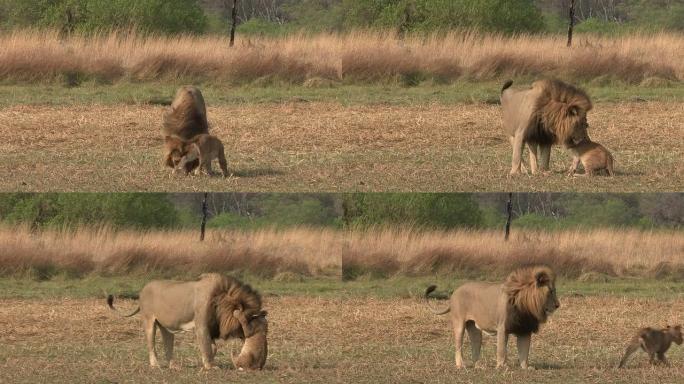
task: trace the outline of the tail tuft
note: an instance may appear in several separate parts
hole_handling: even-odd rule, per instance
[[[504,84],[501,91],[503,93],[506,89],[510,88],[513,84],[513,81],[511,80],[507,80]]]
[[[426,299],[430,294],[431,293],[435,291],[437,287],[436,285],[431,285],[426,289],[425,294]]]
[[[111,308],[113,309],[113,306],[114,296],[110,294],[110,295],[107,296],[107,305]]]

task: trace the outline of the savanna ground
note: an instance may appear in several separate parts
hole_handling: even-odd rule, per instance
[[[643,354],[635,355],[628,370],[614,370],[626,339],[639,327],[681,323],[684,304],[681,231],[630,231],[614,230],[541,232],[515,231],[507,244],[498,232],[457,231],[437,232],[374,229],[354,232],[307,229],[208,232],[205,242],[198,245],[195,232],[115,231],[109,229],[41,230],[1,227],[0,233],[0,382],[186,382],[226,380],[236,382],[388,383],[393,382],[547,382],[554,379],[566,382],[677,382],[684,371],[684,349],[674,346],[668,355],[673,367],[652,369]],[[231,341],[220,349],[218,370],[202,372],[191,332],[176,340],[176,353],[182,366],[181,370],[149,369],[139,319],[123,319],[107,310],[104,299],[107,293],[117,294],[119,308],[130,309],[136,304],[130,300],[148,280],[156,278],[190,279],[207,270],[234,273],[263,293],[265,307],[269,312],[269,357],[264,371],[255,373],[235,372],[227,354],[240,347]],[[494,340],[485,339],[484,354],[486,369],[456,371],[453,362],[454,347],[448,320],[430,313],[420,298],[428,284],[437,283],[440,293],[449,292],[468,279],[499,281],[513,267],[530,262],[551,264],[559,274],[558,289],[562,306],[534,340],[531,361],[537,371],[494,370]],[[509,354],[516,356],[513,341]]]
[[[679,34],[638,35],[615,39],[580,36],[576,47],[568,51],[559,37],[518,36],[513,38],[466,33],[399,40],[389,34],[357,33],[339,36],[298,36],[242,42],[229,51],[223,38],[144,38],[116,35],[62,39],[55,33],[17,32],[1,36],[0,63],[0,134],[7,138],[0,146],[0,191],[314,191],[318,192],[351,191],[681,191],[682,187],[684,73],[682,40]],[[503,78],[514,78],[520,87],[543,76],[557,76],[586,87],[596,104],[590,116],[591,137],[613,151],[617,164],[616,178],[565,178],[571,155],[559,148],[553,151],[551,176],[507,178],[512,150],[501,128],[500,106],[496,105]],[[160,164],[161,153],[160,115],[178,85],[188,82],[199,84],[205,93],[212,132],[224,140],[232,176],[228,179],[197,177],[172,177]]]
[[[552,175],[509,178],[511,147],[502,131],[500,106],[480,102],[448,103],[438,98],[460,98],[458,87],[437,87],[423,89],[386,88],[327,90],[319,92],[303,89],[249,91],[251,100],[224,104],[211,97],[216,92],[239,98],[240,89],[215,89],[207,93],[211,132],[224,140],[231,178],[173,177],[161,164],[162,137],[159,130],[162,107],[144,104],[99,104],[97,100],[112,89],[92,90],[94,100],[82,104],[69,100],[80,96],[69,90],[43,99],[44,103],[14,104],[0,110],[0,134],[7,138],[0,146],[0,161],[5,165],[0,172],[0,191],[198,191],[202,190],[297,191],[335,192],[344,191],[587,191],[680,191],[684,186],[684,129],[684,107],[680,100],[598,102],[590,117],[592,138],[608,147],[615,155],[617,176],[613,178],[566,178],[566,172],[572,157],[567,151],[556,147],[552,155]],[[379,103],[364,92],[376,92],[399,103]],[[259,102],[258,97],[283,98],[282,102]],[[318,96],[322,101],[307,101],[307,92]],[[335,101],[336,97],[345,98],[349,91],[349,104]],[[488,97],[497,98],[496,86],[492,85]]]
[[[317,279],[300,282],[249,281],[265,295],[265,307],[269,312],[269,357],[264,371],[255,373],[235,372],[227,354],[239,348],[239,342],[229,342],[220,348],[217,358],[221,370],[200,371],[200,361],[190,332],[176,338],[176,355],[182,366],[179,370],[149,368],[139,319],[123,319],[107,310],[102,292],[134,292],[148,279],[140,277],[96,278],[41,281],[7,278],[0,279],[0,345],[0,382],[191,382],[202,381],[315,383],[466,382],[602,382],[635,383],[647,381],[678,382],[684,372],[684,349],[674,345],[668,354],[672,368],[651,368],[644,353],[634,354],[626,370],[614,369],[627,339],[636,328],[647,325],[660,326],[681,321],[684,308],[683,284],[642,280],[602,283],[584,283],[561,279],[558,288],[562,306],[534,339],[530,361],[538,370],[525,371],[515,368],[515,342],[509,344],[509,370],[495,371],[494,338],[485,338],[483,349],[484,369],[455,370],[453,360],[454,348],[448,319],[430,314],[418,296],[432,278],[406,278],[345,282]],[[455,288],[461,281],[442,278],[444,288]],[[132,307],[134,302],[122,300],[118,303],[123,309]]]

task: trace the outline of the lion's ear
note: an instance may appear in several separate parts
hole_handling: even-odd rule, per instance
[[[578,106],[574,105],[571,105],[568,110],[568,114],[571,116],[578,116],[580,108]]]
[[[550,278],[546,271],[540,271],[535,275],[535,279],[536,281],[538,286],[545,286],[549,284],[550,280]]]

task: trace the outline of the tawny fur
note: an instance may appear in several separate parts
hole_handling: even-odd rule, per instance
[[[224,147],[220,139],[212,135],[206,134],[200,134],[189,140],[182,140],[178,138],[168,136],[165,138],[164,155],[164,161],[165,165],[174,169],[174,173],[181,171],[187,174],[195,170],[197,174],[203,172],[208,175],[213,175],[212,163],[214,159],[218,160],[220,168],[224,177],[229,177]]]
[[[197,87],[191,86],[185,86],[178,89],[171,106],[164,111],[163,116],[163,125],[162,132],[164,137],[168,136],[177,137],[181,139],[188,140],[199,134],[208,133],[209,130],[205,102],[201,92]]]
[[[585,171],[584,175],[591,177],[601,171],[605,170],[609,176],[614,176],[614,159],[611,153],[605,147],[598,143],[590,140],[586,140],[571,146],[569,148],[573,154],[573,160],[570,168],[568,172],[568,176],[574,176],[581,162]]]
[[[503,283],[496,284],[492,283],[471,282],[463,284],[453,292],[448,307],[440,310],[431,309],[436,314],[445,314],[450,312],[455,339],[456,349],[455,359],[457,368],[464,367],[462,351],[464,331],[467,331],[470,338],[474,364],[479,360],[483,333],[497,336],[497,368],[505,367],[508,336],[513,333],[517,338],[519,363],[522,368],[528,368],[528,356],[531,340],[531,334],[538,332],[540,324],[546,322],[549,315],[560,307],[555,288],[555,275],[550,268],[543,266],[521,268],[512,272]],[[429,286],[425,294],[426,300],[437,287]]]
[[[240,309],[248,318],[261,313],[261,296],[249,286],[234,278],[212,273],[201,275],[199,280],[189,282],[158,280],[150,282],[141,290],[138,308],[134,312],[123,316],[131,316],[140,311],[147,344],[150,365],[154,367],[160,366],[155,349],[155,338],[157,327],[161,332],[167,360],[172,365],[174,333],[194,329],[204,368],[212,368],[215,351],[215,339],[244,338],[243,328],[238,319],[233,318],[233,310]],[[107,302],[110,308],[116,311],[113,305],[113,297],[109,295]]]
[[[552,145],[561,145],[566,146],[580,141],[587,137],[587,114],[592,108],[592,104],[587,94],[580,89],[558,80],[540,80],[533,83],[530,89],[517,90],[510,88],[513,81],[507,81],[502,89],[501,100],[503,115],[503,125],[513,149],[511,175],[520,173],[523,167],[522,160],[523,149],[526,144],[530,154],[530,165],[532,173],[545,172],[549,171],[550,154]]]
[[[243,311],[235,310],[232,316],[240,321],[245,337],[243,346],[239,355],[231,355],[232,360],[236,369],[257,370],[261,370],[265,364],[268,352],[267,342],[268,324],[266,317],[266,311],[262,311],[258,314],[248,318]]]
[[[624,367],[629,357],[640,348],[646,352],[649,356],[649,361],[653,366],[659,362],[669,366],[665,354],[670,347],[672,342],[681,345],[683,341],[681,327],[681,325],[676,326],[671,326],[658,330],[648,327],[640,329],[627,346],[626,350],[617,368]]]

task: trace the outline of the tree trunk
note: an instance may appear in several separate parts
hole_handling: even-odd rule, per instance
[[[207,201],[208,193],[204,192],[204,198],[202,204],[202,213],[203,215],[201,225],[200,241],[203,241],[205,237],[205,229],[207,220],[208,212],[208,208]]]
[[[573,33],[575,22],[575,0],[571,0],[570,7],[569,15],[570,21],[569,19],[568,39],[567,46],[570,47],[572,46]]]
[[[505,241],[508,241],[510,233],[510,229],[512,217],[512,193],[509,193],[509,198],[507,204],[507,221],[505,227]]]
[[[238,0],[233,0],[233,6],[231,16],[232,22],[230,32],[230,42],[229,46],[232,47],[234,46],[235,34],[237,22],[237,4]]]

